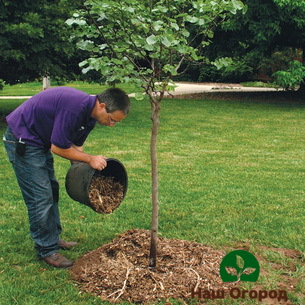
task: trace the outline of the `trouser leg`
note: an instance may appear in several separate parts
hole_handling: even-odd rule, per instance
[[[56,223],[57,233],[59,235],[61,234],[62,230],[62,226],[61,226],[59,210],[58,206],[59,200],[59,184],[55,176],[54,167],[54,160],[52,155],[51,152],[48,152],[47,159],[47,167],[49,178],[51,184],[53,200],[53,206],[52,206],[54,214],[54,219]]]
[[[59,187],[54,175],[53,158],[50,151],[47,152],[42,149],[32,146],[27,145],[25,154],[21,156],[15,153],[14,138],[9,129],[5,136],[8,141],[4,143],[10,160],[13,166],[17,179],[20,188],[28,210],[28,214],[30,225],[30,234],[34,241],[38,256],[42,258],[50,255],[58,251],[58,242],[61,229],[58,207],[58,199]]]

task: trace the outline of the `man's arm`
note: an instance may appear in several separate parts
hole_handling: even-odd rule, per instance
[[[59,155],[59,156],[70,160],[88,163],[91,167],[95,169],[100,170],[104,169],[107,165],[107,163],[104,156],[98,155],[91,155],[83,152],[83,148],[81,147],[75,146],[75,145],[67,149],[62,149],[52,144],[51,146],[51,150],[54,154]]]
[[[84,151],[83,146],[77,146],[74,144],[72,144],[72,147],[81,152],[83,152]],[[72,166],[75,162],[76,163],[80,161],[70,160]]]

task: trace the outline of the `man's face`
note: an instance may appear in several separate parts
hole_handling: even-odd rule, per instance
[[[126,116],[122,111],[118,110],[115,111],[111,113],[106,112],[108,116],[107,122],[106,125],[109,126],[113,127],[116,124],[122,122],[122,121]]]
[[[105,126],[109,126],[113,127],[116,124],[122,121],[126,116],[123,112],[119,110],[109,113],[106,110],[106,106],[104,103],[96,104],[95,108],[92,113],[92,117],[97,120],[99,124]]]

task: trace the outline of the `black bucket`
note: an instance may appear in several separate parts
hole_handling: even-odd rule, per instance
[[[90,207],[95,211],[96,211],[92,205],[89,198],[89,188],[92,178],[95,176],[113,177],[114,182],[119,182],[123,187],[123,200],[126,194],[128,185],[128,180],[127,173],[125,168],[121,162],[115,159],[107,159],[107,167],[101,171],[93,169],[91,166],[86,163],[81,163],[83,162],[73,164],[67,173],[65,183],[66,190],[69,196],[74,200],[82,204],[86,205]]]

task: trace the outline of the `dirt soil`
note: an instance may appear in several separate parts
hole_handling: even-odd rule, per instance
[[[85,255],[74,263],[70,271],[74,280],[78,283],[81,290],[100,297],[102,300],[114,303],[124,301],[147,304],[166,300],[168,305],[173,298],[185,304],[192,302],[192,290],[197,292],[199,288],[203,291],[214,291],[223,290],[227,296],[232,287],[239,287],[239,282],[227,283],[222,282],[219,273],[220,264],[227,251],[214,249],[205,245],[189,241],[170,239],[159,237],[157,268],[153,269],[148,268],[150,241],[150,231],[133,229],[126,232],[107,244]],[[279,289],[284,289],[288,292],[294,289],[297,281],[287,276],[279,286]],[[278,249],[290,257],[301,257],[300,253],[292,250]],[[264,299],[270,304],[293,304],[288,301],[280,302],[276,299]],[[202,299],[196,301],[205,305],[206,299]],[[259,285],[257,285],[250,289],[259,290]],[[264,260],[260,256],[259,261]]]
[[[96,213],[107,214],[112,213],[121,203],[123,199],[124,195],[124,189],[122,185],[118,182],[114,181],[114,177],[94,176],[90,182],[88,194],[91,205],[94,211],[98,212]]]

